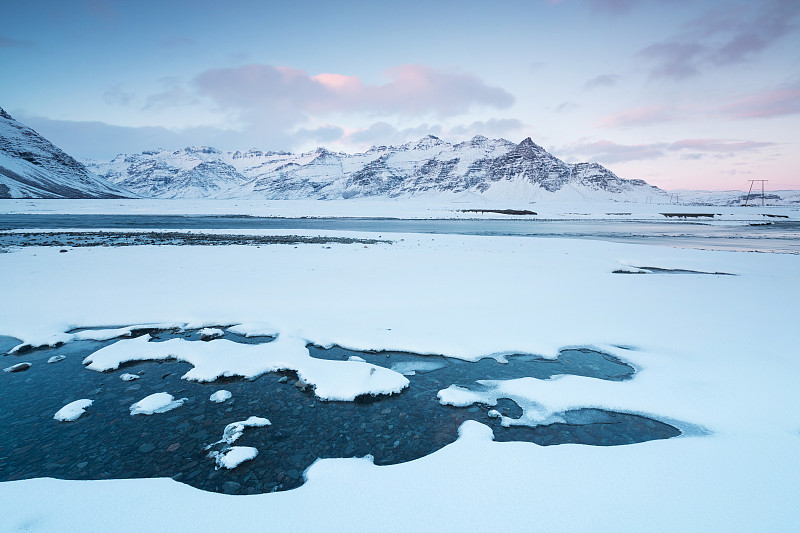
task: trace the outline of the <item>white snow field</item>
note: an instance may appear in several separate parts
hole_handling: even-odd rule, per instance
[[[392,244],[344,245],[177,247],[167,246],[74,248],[63,254],[56,248],[21,248],[0,254],[5,299],[15,305],[0,307],[0,332],[34,345],[80,327],[159,323],[218,325],[247,324],[244,330],[277,333],[274,342],[247,346],[221,363],[216,356],[227,340],[147,343],[147,338],[123,339],[92,355],[90,367],[113,368],[128,357],[151,359],[175,356],[194,365],[185,378],[212,380],[221,375],[250,375],[289,363],[303,373],[308,363],[304,342],[366,350],[401,350],[474,359],[523,352],[555,358],[564,347],[593,347],[625,360],[638,370],[631,381],[613,382],[570,376],[541,381],[524,379],[474,384],[452,401],[471,402],[492,396],[517,398],[529,422],[542,421],[568,406],[597,407],[646,414],[685,430],[682,437],[614,447],[493,442],[490,428],[474,421],[463,424],[458,441],[422,459],[391,466],[374,466],[369,457],[318,460],[305,472],[306,484],[290,491],[250,496],[233,496],[203,492],[170,479],[79,481],[44,478],[0,483],[0,531],[353,531],[795,531],[800,520],[800,339],[797,328],[797,303],[800,299],[800,255],[693,250],[577,239],[391,234]],[[341,367],[316,367],[304,379],[315,384],[318,397],[336,397],[343,378],[361,387],[370,363],[346,360]],[[622,267],[693,270],[733,275],[649,273],[615,274]]]
[[[691,191],[682,191],[681,197],[688,201],[683,203],[662,203],[591,201],[587,199],[543,202],[492,200],[468,193],[453,195],[447,199],[438,198],[386,199],[357,198],[345,200],[285,200],[141,199],[129,200],[11,199],[0,202],[0,214],[86,214],[195,215],[241,215],[296,218],[305,217],[386,217],[415,219],[492,218],[531,218],[524,215],[510,215],[479,211],[497,209],[531,210],[546,219],[647,219],[664,220],[662,212],[715,212],[717,220],[735,219],[764,221],[763,212],[784,214],[795,220],[800,219],[800,191],[792,191],[791,202],[781,205],[761,205],[752,199],[749,207],[728,204],[724,194],[714,196],[695,190],[698,203],[693,205]]]

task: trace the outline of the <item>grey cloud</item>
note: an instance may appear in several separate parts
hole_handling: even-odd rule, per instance
[[[579,107],[576,103],[569,101],[564,101],[559,104],[554,108],[556,112],[562,113],[571,111],[576,109]]]
[[[640,57],[654,64],[651,70],[651,77],[658,78],[669,78],[680,80],[695,75],[699,73],[698,63],[700,58],[706,51],[705,46],[695,42],[664,42],[649,46],[639,52]]]
[[[115,84],[107,89],[103,94],[103,99],[107,104],[125,106],[131,103],[134,97],[133,94],[128,92],[123,89],[121,84]]]
[[[716,68],[736,64],[756,58],[776,42],[797,29],[797,20],[800,15],[800,3],[795,0],[767,0],[738,6],[722,5],[688,24],[683,34],[665,42],[656,43],[641,50],[638,55],[642,60],[650,65],[650,75],[655,78],[664,77],[679,80],[698,74],[705,68]]]
[[[604,87],[616,85],[620,80],[622,76],[611,74],[604,74],[595,77],[587,81],[584,85],[584,90],[591,90],[600,87]]]
[[[160,46],[168,49],[175,48],[193,46],[197,43],[192,39],[187,37],[178,36],[174,37],[163,39],[159,41]]]
[[[463,137],[472,137],[476,135],[481,135],[492,138],[499,137],[503,137],[521,130],[526,127],[520,120],[512,118],[506,118],[504,119],[490,119],[486,121],[476,121],[467,125],[459,125],[449,129],[448,134]]]
[[[321,143],[328,143],[337,141],[344,137],[345,133],[341,127],[329,125],[313,129],[302,128],[293,133],[290,137],[297,142],[304,142],[309,141]]]
[[[637,0],[588,0],[588,4],[594,11],[610,13],[613,14],[626,12],[628,11],[637,4]]]
[[[153,94],[147,97],[144,104],[143,109],[161,109],[184,105],[190,105],[196,103],[198,99],[195,94],[187,90],[183,87],[179,85],[172,85],[165,90],[159,93]]]
[[[387,145],[397,145],[429,135],[442,135],[442,128],[437,125],[431,126],[427,124],[423,124],[413,127],[399,129],[383,121],[372,124],[367,128],[350,133],[343,138],[344,141],[356,144],[370,144],[374,146]]]
[[[648,143],[631,145],[619,144],[612,141],[605,140],[575,143],[563,148],[558,152],[584,160],[596,161],[602,163],[615,163],[629,161],[655,159],[663,157],[670,152],[678,153],[681,158],[698,159],[708,154],[718,157],[730,157],[736,154],[748,152],[756,152],[764,148],[776,146],[773,142],[739,141],[719,139],[686,139],[668,143]]]
[[[265,141],[264,147],[282,148],[288,145],[280,138],[259,137],[248,133],[209,127],[198,127],[175,130],[159,127],[130,127],[118,126],[96,121],[78,121],[56,120],[16,113],[15,117],[38,132],[70,155],[81,158],[109,159],[121,153],[131,153],[156,148],[177,149],[193,145],[211,145],[223,149],[251,147],[254,140]]]

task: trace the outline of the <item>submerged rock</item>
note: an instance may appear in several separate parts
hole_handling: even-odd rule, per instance
[[[14,373],[17,372],[22,372],[28,370],[32,365],[28,362],[23,362],[11,366],[4,369],[4,372]]]

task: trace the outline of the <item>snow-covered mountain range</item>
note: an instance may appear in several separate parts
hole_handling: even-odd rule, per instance
[[[418,141],[396,146],[379,146],[358,154],[335,153],[322,148],[300,154],[284,152],[263,152],[258,150],[223,152],[211,147],[192,147],[174,151],[158,150],[118,156],[110,161],[84,161],[87,167],[101,177],[143,196],[157,198],[345,199],[359,197],[438,197],[451,198],[461,195],[500,200],[604,200],[637,201],[668,197],[665,192],[640,180],[623,180],[597,163],[568,164],[555,157],[528,138],[517,144],[502,139],[494,140],[479,136],[458,144],[451,144],[433,136],[426,136]]]
[[[125,198],[135,196],[128,191],[93,174],[82,164],[55,146],[32,129],[17,121],[0,107],[0,198]]]

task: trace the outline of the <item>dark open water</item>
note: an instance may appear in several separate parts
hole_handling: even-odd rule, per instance
[[[620,445],[678,436],[681,432],[667,423],[631,414],[582,409],[561,414],[568,423],[506,428],[487,415],[492,406],[478,405],[461,408],[440,405],[436,393],[452,384],[475,388],[477,379],[508,379],[526,376],[543,379],[559,374],[572,374],[617,381],[631,379],[635,369],[608,354],[578,349],[564,350],[555,361],[531,355],[509,356],[507,365],[488,358],[473,363],[451,358],[395,352],[366,353],[337,348],[308,347],[313,357],[345,360],[354,354],[382,367],[425,367],[409,378],[411,385],[398,395],[360,398],[353,402],[324,402],[316,398],[311,390],[299,388],[293,372],[270,373],[253,380],[223,379],[213,383],[188,382],[179,378],[192,367],[182,362],[136,362],[109,373],[90,371],[81,364],[84,357],[113,342],[77,341],[61,346],[0,357],[3,368],[25,360],[33,364],[28,371],[16,373],[0,372],[0,481],[47,476],[66,479],[169,477],[205,490],[239,494],[249,494],[291,489],[303,483],[303,471],[318,458],[373,456],[376,464],[395,464],[425,456],[456,440],[458,427],[466,420],[477,420],[492,427],[497,441],[529,441],[543,446],[570,443],[598,446]],[[257,447],[259,456],[231,470],[217,469],[204,448],[220,439],[225,425],[253,416],[267,417],[273,425],[246,429],[235,445]],[[162,414],[130,416],[129,405],[157,391],[189,399],[182,407]],[[57,422],[52,415],[64,405],[81,397],[95,401],[76,422]],[[153,342],[175,337],[201,342],[197,332],[161,331]],[[523,412],[512,400],[501,399],[495,409],[515,419]],[[232,392],[232,399],[220,404],[209,401],[209,396],[220,388]],[[225,339],[248,343],[271,342],[271,337],[246,338],[226,332]],[[0,347],[5,352],[16,344],[16,340],[0,336]],[[123,372],[141,374],[138,380],[127,382],[119,378]],[[65,360],[49,364],[45,361],[53,355],[66,355]]]
[[[743,251],[800,253],[800,221],[769,219],[755,225],[745,223],[724,225],[712,222],[675,219],[660,221],[577,220],[499,219],[433,220],[367,218],[273,218],[244,216],[122,215],[0,214],[0,229],[160,229],[221,230],[228,229],[350,231],[383,233],[411,233],[584,238],[617,242],[635,242],[680,247]]]

